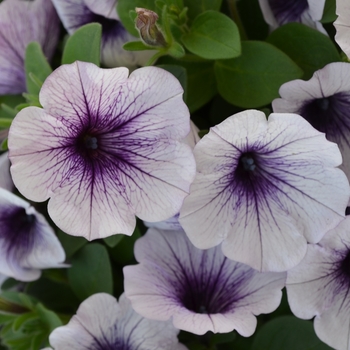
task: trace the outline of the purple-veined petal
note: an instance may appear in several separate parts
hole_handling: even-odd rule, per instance
[[[117,4],[117,0],[105,0],[101,1],[89,0],[84,0],[87,7],[93,12],[104,17],[117,20],[119,19],[116,9]]]
[[[349,229],[350,217],[346,217],[338,226],[326,233],[323,239],[317,244],[309,244],[306,256],[299,265],[288,271],[287,284],[287,289],[288,299],[292,312],[298,317],[305,319],[309,319],[315,316],[314,325],[316,333],[320,339],[329,345],[337,349],[349,349],[350,337],[350,298],[349,294],[350,288],[350,273],[349,269],[350,253],[350,231]]]
[[[208,331],[224,333],[235,329],[244,336],[252,335],[256,326],[256,320],[254,315],[271,312],[278,306],[285,280],[286,273],[261,273],[243,264],[228,260],[217,247],[207,250],[200,250],[194,247],[188,239],[183,231],[163,231],[151,228],[147,231],[146,235],[138,240],[135,245],[135,257],[140,264],[135,266],[128,266],[124,267],[125,294],[131,301],[133,308],[144,317],[164,321],[172,317],[175,327],[197,334],[203,334]]]
[[[12,0],[10,1],[3,1],[0,5],[0,73],[1,77],[0,84],[0,94],[18,94],[26,91],[24,64],[25,52],[27,45],[31,42],[35,41],[39,42],[46,56],[50,59],[54,52],[58,40],[59,32],[59,20],[51,1],[45,0],[24,1],[18,0]]]
[[[350,3],[346,0],[336,0],[336,13],[338,16],[334,24],[336,31],[335,39],[338,44],[348,57],[350,58]]]
[[[9,135],[9,147],[14,181],[21,192],[28,198],[35,201],[43,201],[51,197],[49,204],[49,214],[58,226],[67,233],[84,236],[91,240],[119,233],[132,234],[135,226],[135,214],[144,220],[157,221],[167,219],[178,212],[193,180],[195,169],[195,163],[190,147],[180,141],[188,134],[190,129],[188,109],[182,100],[182,88],[176,79],[169,73],[159,68],[149,67],[134,71],[128,79],[126,68],[101,69],[89,63],[77,62],[70,65],[61,66],[47,78],[40,93],[40,101],[44,109],[30,107],[21,111],[13,121]]]
[[[327,34],[320,21],[322,17],[325,4],[325,0],[258,0],[265,20],[270,26],[272,30],[284,24],[292,22],[299,22],[316,29],[326,34]]]
[[[53,230],[48,224],[44,217],[39,213],[25,201],[4,189],[0,189],[0,257],[0,272],[5,275],[23,281],[31,281],[39,278],[41,273],[41,269],[47,268],[64,267],[62,263],[65,259],[65,253]]]
[[[350,176],[350,64],[344,62],[330,63],[322,69],[315,72],[312,78],[308,81],[296,80],[283,84],[279,91],[281,98],[274,100],[272,104],[274,112],[279,112],[298,113],[313,125],[318,130],[325,133],[328,140],[337,143],[342,154],[343,162],[340,167],[349,178]]]
[[[295,266],[303,257],[306,251],[306,241],[313,242],[319,241],[327,230],[337,225],[344,216],[346,204],[349,199],[349,185],[345,175],[341,170],[333,168],[341,164],[341,156],[336,144],[327,141],[324,136],[297,114],[271,114],[268,121],[263,113],[256,111],[245,111],[232,116],[212,129],[195,147],[194,152],[197,164],[197,175],[191,187],[190,194],[185,200],[180,212],[180,223],[194,245],[203,250],[222,243],[223,253],[231,259],[242,262],[262,271],[283,271]]]
[[[82,303],[76,313],[67,325],[55,329],[51,334],[49,338],[51,346],[56,350],[64,350],[68,349],[75,350],[94,349],[98,350],[107,349],[118,349],[161,350],[165,349],[174,350],[184,350],[187,348],[179,343],[176,336],[178,332],[169,322],[163,322],[151,321],[143,318],[134,312],[129,302],[123,294],[118,301],[113,297],[104,293],[100,293],[91,296]]]

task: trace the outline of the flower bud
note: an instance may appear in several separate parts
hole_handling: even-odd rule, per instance
[[[136,8],[137,16],[135,22],[136,28],[139,32],[140,36],[144,43],[150,46],[157,47],[163,47],[168,46],[162,33],[158,28],[156,21],[159,19],[158,14],[150,10],[142,8]]]

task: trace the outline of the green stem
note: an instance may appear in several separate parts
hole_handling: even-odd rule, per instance
[[[234,21],[238,27],[240,34],[241,40],[248,40],[248,38],[242,22],[236,4],[237,0],[227,0],[231,17]]]
[[[157,59],[166,54],[162,49],[161,51],[159,51],[154,55],[146,62],[145,66],[152,66],[157,60]]]

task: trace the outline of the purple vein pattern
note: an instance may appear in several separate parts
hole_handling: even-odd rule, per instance
[[[150,51],[136,52],[126,51],[122,48],[125,43],[131,41],[136,41],[135,37],[128,33],[119,20],[116,9],[117,0],[52,0],[57,10],[57,12],[64,26],[69,34],[74,33],[79,27],[92,22],[96,22],[102,24],[102,34],[101,61],[105,66],[109,67],[126,66],[124,67],[134,68],[138,65],[144,65],[154,52]]]
[[[278,307],[281,299],[281,289],[285,286],[286,272],[276,273],[272,272],[262,273],[255,270],[246,265],[229,260],[222,254],[221,249],[217,247],[207,250],[201,250],[194,247],[188,239],[183,231],[166,231],[150,228],[145,235],[135,243],[135,257],[140,265],[124,267],[124,280],[125,294],[130,300],[135,311],[147,318],[164,321],[172,317],[174,327],[199,335],[204,334],[208,331],[219,333],[230,332],[235,329],[243,336],[249,336],[254,333],[256,326],[256,315],[272,312]]]
[[[0,3],[0,95],[9,94],[19,94],[26,91],[24,61],[26,48],[29,43],[34,41],[39,42],[46,56],[50,59],[53,55],[59,36],[59,19],[53,6],[51,1],[45,0],[24,1],[22,0],[7,0]]]
[[[185,200],[180,212],[180,223],[194,245],[199,248],[206,249],[222,243],[222,250],[228,258],[245,263],[260,271],[284,271],[298,264],[305,255],[307,242],[317,243],[327,231],[342,220],[349,197],[349,185],[345,174],[335,167],[341,164],[341,156],[337,145],[326,140],[324,135],[312,127],[305,119],[295,114],[271,114],[267,121],[264,113],[252,110],[248,110],[232,116],[213,128],[198,143],[194,150],[197,166],[197,174],[190,190],[190,194]]]
[[[333,348],[341,350],[347,350],[350,346],[350,217],[346,217],[335,229],[329,231],[318,244],[309,244],[306,256],[298,266],[288,271],[287,282],[287,291],[289,304],[293,313],[298,317],[305,319],[310,319],[316,316],[314,320],[314,327],[318,337]]]
[[[173,75],[159,68],[147,67],[136,70],[129,76],[127,68],[101,69],[90,63],[77,62],[70,65],[61,66],[46,79],[39,96],[43,109],[31,107],[22,110],[13,121],[9,134],[9,148],[12,165],[11,172],[16,185],[23,195],[35,201],[43,201],[51,197],[48,207],[49,215],[63,231],[73,235],[83,236],[90,240],[120,233],[131,235],[136,225],[135,214],[143,220],[152,221],[165,220],[178,212],[195,174],[195,161],[190,147],[180,141],[190,132],[189,112],[182,98],[183,89]]]
[[[274,112],[278,112],[297,113],[304,117],[311,125],[321,132],[325,133],[328,140],[337,143],[343,158],[343,162],[340,167],[350,178],[350,63],[337,62],[329,64],[322,69],[315,72],[313,76],[309,81],[295,80],[282,85],[279,92],[281,97],[280,99],[275,99],[272,104]]]
[[[32,281],[38,279],[41,274],[41,269],[48,268],[55,268],[64,267],[62,263],[65,259],[65,253],[53,230],[42,215],[36,212],[34,208],[28,203],[5,189],[0,188],[0,273],[21,281]]]
[[[272,30],[287,23],[294,22],[299,22],[316,29],[326,34],[327,34],[320,21],[322,17],[325,4],[325,0],[258,0],[265,20],[270,26]]]
[[[66,326],[56,328],[50,335],[49,340],[51,345],[56,350],[168,350],[187,350],[185,346],[179,343],[177,338],[178,330],[174,328],[170,322],[160,322],[145,319],[133,311],[129,301],[125,298],[124,294],[119,297],[119,304],[113,296],[103,293],[99,293],[93,295],[84,301],[77,310],[77,312]]]

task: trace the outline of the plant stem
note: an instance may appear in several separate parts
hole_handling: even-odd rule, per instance
[[[231,17],[234,21],[239,29],[241,40],[247,40],[248,38],[242,22],[236,4],[237,0],[227,0],[228,5]]]

